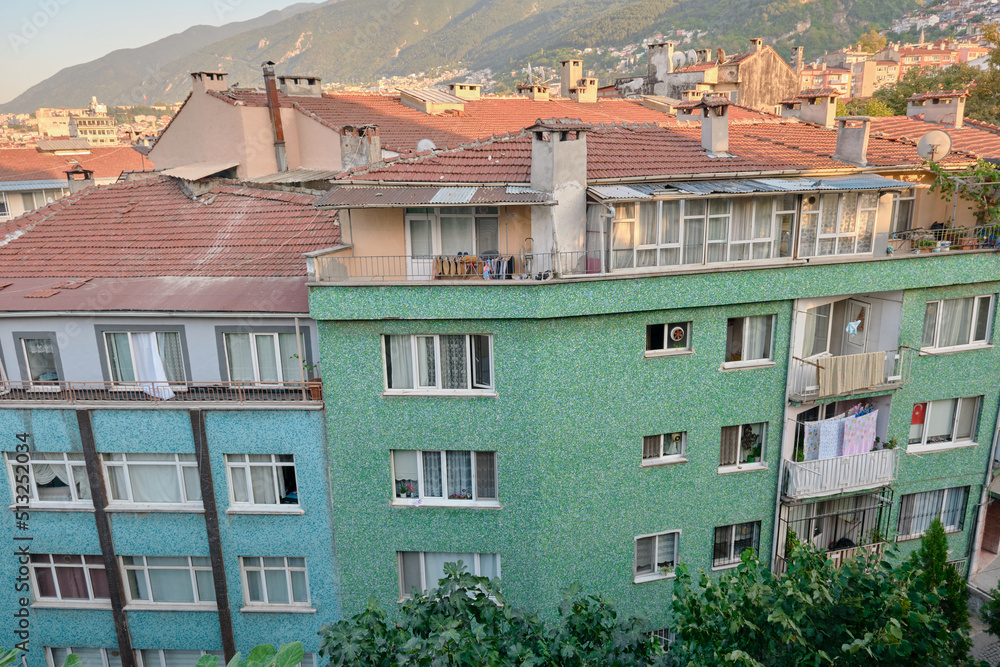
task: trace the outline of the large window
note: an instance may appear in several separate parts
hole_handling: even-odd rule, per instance
[[[21,337],[20,345],[24,360],[27,377],[35,386],[43,388],[47,384],[54,384],[61,380],[59,369],[57,349],[55,339],[48,337]]]
[[[288,382],[301,382],[303,378],[303,370],[299,360],[300,350],[294,333],[260,333],[230,332],[224,333],[225,349],[229,378],[232,382],[251,382],[265,384],[278,384]],[[306,348],[304,342],[301,350],[304,355]]]
[[[725,363],[730,364],[755,364],[771,360],[772,358],[774,316],[770,315],[760,316],[729,318],[727,324],[727,331]]]
[[[617,204],[611,232],[611,265],[613,269],[684,265],[768,259],[789,256],[796,210],[796,195],[678,200]]]
[[[310,601],[305,557],[241,557],[241,568],[244,581],[245,603],[249,606],[280,605],[309,607]]]
[[[81,667],[122,667],[122,659],[118,649],[113,649],[78,647],[46,647],[48,667],[61,667],[69,655],[73,654],[79,657]],[[180,664],[172,667],[182,667]]]
[[[224,664],[224,653],[220,651],[208,651],[173,649],[141,649],[136,652],[139,658],[138,667],[194,667],[203,655],[213,655],[218,657],[220,665]],[[311,662],[308,667],[313,667]]]
[[[915,404],[913,409],[909,434],[909,449],[913,450],[926,445],[938,446],[947,443],[973,442],[976,437],[981,397],[967,397],[933,401]]]
[[[128,601],[155,604],[185,604],[215,606],[215,590],[210,559],[206,557],[164,556],[122,556],[121,559],[127,584],[126,590]]]
[[[686,448],[686,431],[669,433],[643,437],[642,460],[643,465],[653,465],[658,463],[679,462],[685,460]]]
[[[842,193],[828,193],[804,196],[802,202],[801,231],[799,250],[799,257],[843,255],[870,253],[878,205],[878,192],[846,192]]]
[[[180,383],[185,382],[185,375],[180,333],[176,331],[142,332],[115,332],[105,331],[104,336],[107,353],[107,359],[111,380],[116,383],[132,383],[138,381],[150,381]]]
[[[492,579],[501,577],[500,556],[494,553],[419,552],[398,552],[400,580],[400,598],[411,598],[414,588],[421,593],[437,587],[439,582],[444,576],[444,567],[446,563],[461,563],[465,570],[474,575]]]
[[[233,505],[264,506],[299,505],[295,465],[293,455],[263,454],[226,454],[225,458],[229,477],[230,501]]]
[[[719,467],[738,465],[749,463],[759,463],[763,462],[767,423],[755,423],[723,427],[722,432]]]
[[[713,554],[713,567],[726,567],[740,563],[743,552],[749,549],[756,553],[759,547],[760,521],[716,527],[715,532]]]
[[[107,578],[103,558],[94,555],[32,554],[30,558],[35,600],[41,602],[95,602],[110,601]]]
[[[183,505],[198,508],[202,506],[201,490],[196,460],[194,454],[138,454],[104,453],[103,458],[111,501],[124,504],[160,504]]]
[[[79,453],[45,452],[34,451],[20,454],[8,452],[6,456],[14,482],[13,487],[17,487],[18,478],[24,474],[23,468],[27,468],[30,482],[30,494],[29,503],[33,505],[59,505],[70,503],[92,506],[92,499],[86,467],[83,455]]]
[[[656,534],[640,536],[635,538],[635,555],[633,573],[635,583],[673,576],[673,571],[677,564],[679,547],[680,531],[671,531]]]
[[[929,301],[926,306],[922,342],[922,348],[947,348],[970,345],[983,345],[989,342],[991,330],[991,322],[993,295],[982,295],[973,297]]]
[[[955,487],[927,492],[905,495],[901,499],[897,531],[897,539],[905,539],[917,537],[923,534],[935,518],[939,518],[947,531],[954,532],[963,530],[968,497],[969,487]]]
[[[452,256],[467,254],[480,257],[499,253],[499,215],[497,207],[443,207],[439,208],[407,208],[405,215],[410,255],[416,258],[428,258],[439,255]]]
[[[486,335],[384,335],[386,383],[387,390],[410,390],[418,392],[438,391],[489,390],[493,388],[492,336]]]
[[[394,483],[394,497],[397,503],[422,504],[469,504],[484,502],[495,505],[497,500],[497,473],[495,452],[397,450],[392,452],[392,460]]]

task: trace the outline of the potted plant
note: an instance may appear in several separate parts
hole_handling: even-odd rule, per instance
[[[308,388],[310,399],[315,401],[319,401],[323,400],[322,387],[322,382],[321,378],[315,376],[320,363],[312,364],[302,363],[302,367],[310,377],[306,382]],[[299,354],[294,354],[289,358],[299,359]]]
[[[665,565],[659,569],[660,573],[665,576],[669,576],[673,575],[674,571],[674,567],[671,565]]]
[[[937,241],[932,237],[924,237],[922,238],[917,238],[912,241],[914,249],[913,253],[929,253],[937,248]]]

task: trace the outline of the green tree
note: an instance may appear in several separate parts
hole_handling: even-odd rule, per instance
[[[937,175],[931,186],[931,193],[940,192],[943,199],[949,203],[955,195],[971,203],[977,226],[1000,224],[1000,167],[979,158],[976,164],[960,172],[948,171],[936,162],[925,162],[926,167]],[[995,236],[997,231],[984,232]]]
[[[872,99],[878,100],[891,110],[894,115],[902,115],[906,113],[907,104],[906,99],[915,94],[939,90],[958,90],[970,88],[977,78],[982,78],[983,72],[966,64],[957,64],[941,70],[921,69],[910,69],[899,82],[876,91]]]
[[[226,667],[295,667],[301,663],[304,655],[302,642],[293,642],[283,645],[276,651],[273,645],[260,645],[252,649],[244,660],[239,652],[231,659]],[[197,662],[195,667],[218,667],[218,657],[213,655],[203,655]]]
[[[921,539],[921,546],[911,557],[911,562],[919,571],[916,581],[930,597],[937,596],[938,600],[937,605],[947,622],[949,628],[963,630],[965,638],[970,628],[968,609],[969,592],[965,580],[954,567],[948,564],[948,543],[944,527],[941,521],[935,518]],[[954,648],[956,661],[966,655],[971,647],[971,641],[956,641]]]
[[[880,117],[895,115],[892,109],[887,106],[883,101],[875,98],[868,98],[866,99],[855,99],[847,103],[846,110],[849,115]]]
[[[878,33],[875,29],[871,29],[860,37],[857,44],[858,50],[870,53],[875,53],[885,48],[888,41],[886,37]]]

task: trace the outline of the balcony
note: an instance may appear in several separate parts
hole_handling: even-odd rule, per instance
[[[577,252],[573,253],[537,253],[493,254],[481,257],[471,255],[403,256],[353,256],[333,254],[310,257],[310,272],[318,282],[340,283],[344,282],[419,281],[477,281],[531,280],[540,281],[577,275],[598,274],[602,272],[600,253]]]
[[[896,389],[908,378],[912,357],[911,350],[901,348],[896,350],[868,352],[855,354],[807,358],[792,357],[789,379],[789,399],[798,402],[807,402],[822,399]]]
[[[876,543],[834,550],[830,550],[825,553],[826,558],[832,561],[833,567],[838,568],[842,566],[846,560],[860,556],[864,556],[870,560],[874,557],[875,560],[879,560],[883,553],[887,544],[885,541]],[[784,557],[780,555],[776,557],[777,573],[782,575],[787,569],[787,561]]]
[[[783,493],[787,498],[797,500],[877,488],[891,485],[895,478],[898,462],[898,449],[885,449],[864,453],[817,460],[798,462],[784,460],[784,484]]]
[[[901,254],[918,254],[968,250],[991,250],[1000,247],[1000,222],[972,227],[957,227],[941,229],[916,229],[894,232],[887,235],[887,253],[892,255]]]
[[[323,403],[319,385],[302,382],[287,382],[279,384],[267,384],[240,382],[188,382],[181,385],[162,382],[123,383],[103,382],[27,382],[9,381],[0,383],[0,407],[22,404],[32,407],[47,406],[75,406],[119,404],[140,404],[145,407],[180,408],[206,404],[227,407],[244,406],[273,408],[288,407],[322,407]]]

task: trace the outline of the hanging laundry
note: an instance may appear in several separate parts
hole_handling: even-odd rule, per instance
[[[819,459],[820,435],[820,422],[807,422],[805,425],[804,450],[804,460],[810,461]]]
[[[862,320],[861,319],[855,321],[849,322],[846,327],[846,332],[849,336],[853,337],[858,335],[859,331],[858,330],[861,324]]]
[[[842,449],[844,418],[835,418],[819,422],[820,428],[819,459],[835,458],[841,455]]]

